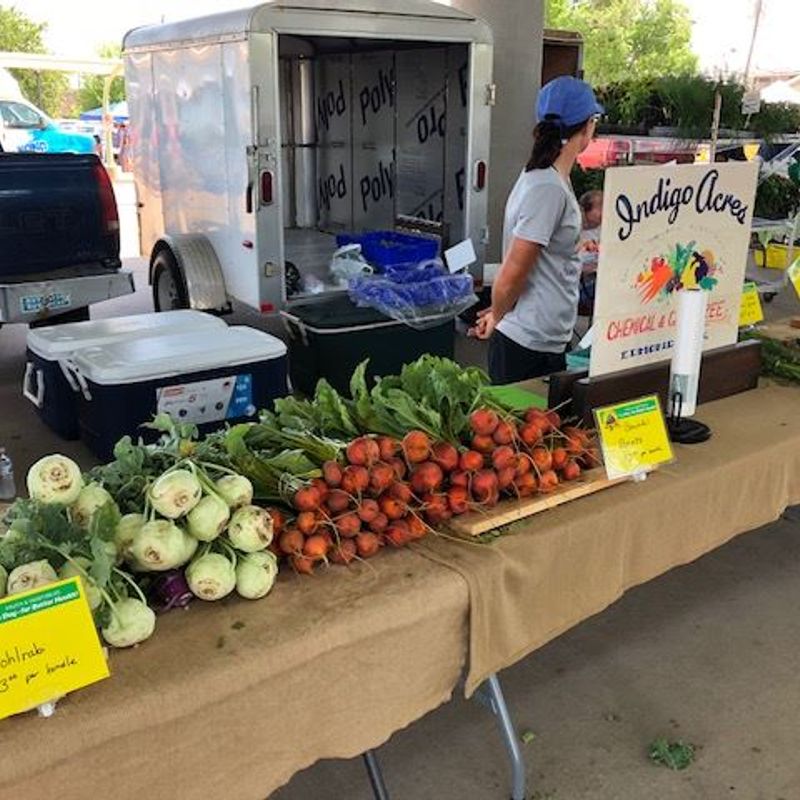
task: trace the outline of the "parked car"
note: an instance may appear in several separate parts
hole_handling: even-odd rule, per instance
[[[628,164],[656,164],[674,161],[678,163],[694,163],[697,151],[697,144],[666,137],[600,136],[593,140],[583,153],[578,156],[578,161],[583,169],[604,168]]]
[[[73,153],[84,154],[96,152],[97,142],[94,137],[85,134],[65,131],[42,111],[25,100],[20,98],[0,99],[0,144],[5,152]]]

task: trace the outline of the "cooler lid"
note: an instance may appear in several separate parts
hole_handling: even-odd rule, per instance
[[[82,349],[75,353],[74,364],[83,376],[96,384],[113,385],[125,384],[210,370],[242,364],[272,360],[286,356],[286,345],[274,336],[246,326],[226,326],[223,330],[215,328],[180,333],[168,332],[163,335],[113,342],[105,345]]]
[[[347,329],[374,325],[403,324],[398,321],[392,319],[372,308],[356,306],[349,298],[345,292],[326,298],[317,300],[292,304],[284,315],[289,318],[295,317],[301,321],[303,325],[311,329],[330,330],[341,328]]]
[[[204,312],[192,310],[174,310],[165,312],[131,315],[107,319],[85,321],[32,329],[27,333],[27,346],[35,353],[46,360],[56,360],[69,357],[78,350],[87,347],[100,346],[131,337],[146,337],[187,330],[212,329],[217,331],[228,326],[223,319]]]

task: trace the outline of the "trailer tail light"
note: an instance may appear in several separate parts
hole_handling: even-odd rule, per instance
[[[260,180],[261,198],[261,205],[270,205],[273,201],[273,188],[274,180],[272,171],[262,171]]]
[[[487,171],[488,171],[486,162],[482,160],[478,160],[475,164],[474,171],[474,177],[473,186],[476,191],[482,191],[485,189],[487,180]]]
[[[101,225],[105,234],[119,236],[120,225],[117,206],[112,185],[108,174],[102,163],[98,159],[93,166],[94,178],[97,186],[101,213]]]

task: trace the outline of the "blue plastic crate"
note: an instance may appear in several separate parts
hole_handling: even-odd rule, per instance
[[[379,268],[404,264],[414,265],[437,257],[439,249],[439,241],[434,238],[391,231],[372,231],[362,234],[339,234],[336,238],[337,247],[355,243],[361,245],[363,257],[373,266]]]

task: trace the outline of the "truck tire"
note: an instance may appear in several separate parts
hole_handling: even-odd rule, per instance
[[[152,276],[152,290],[154,307],[157,312],[171,310],[191,308],[185,278],[172,252],[166,248],[161,248],[153,259]]]

